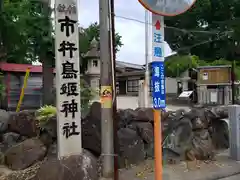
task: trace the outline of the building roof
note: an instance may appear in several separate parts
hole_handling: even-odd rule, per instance
[[[2,62],[4,63],[0,63],[0,69],[1,71],[10,72],[26,72],[26,71],[29,67],[30,71],[30,72],[41,73],[42,71],[42,66],[40,65],[23,64],[22,64],[6,63]]]
[[[131,63],[120,61],[116,61],[116,67],[119,68],[128,68],[139,69],[140,70],[145,69],[143,65],[142,65]]]
[[[100,47],[99,41],[97,41],[95,37],[94,37],[91,42],[90,45],[90,50],[84,55],[85,57],[96,58],[100,58],[100,49],[99,45]],[[140,70],[144,69],[144,66],[142,65],[131,63],[120,61],[116,61],[116,68],[131,68]]]
[[[129,72],[124,72],[120,74],[117,74],[117,77],[128,76],[136,76],[143,75],[144,76],[145,71],[143,70],[138,70],[136,71],[137,70]]]
[[[231,65],[216,65],[214,66],[198,66],[197,69],[209,69],[222,68],[231,68]]]
[[[42,66],[40,65],[22,64],[8,63],[7,63],[4,62],[0,63],[0,69],[1,71],[10,72],[26,72],[26,69],[29,68],[30,70],[30,72],[37,73],[42,73]],[[116,61],[116,67],[120,69],[123,68],[132,68],[138,70],[143,70],[144,68],[144,66],[137,64],[129,63],[120,61]],[[55,72],[55,70],[53,67],[53,71]]]

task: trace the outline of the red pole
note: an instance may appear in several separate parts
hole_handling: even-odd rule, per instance
[[[155,163],[155,180],[162,180],[163,167],[162,164],[162,143],[161,122],[161,110],[154,110],[154,145]]]

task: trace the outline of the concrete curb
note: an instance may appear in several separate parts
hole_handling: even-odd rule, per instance
[[[192,172],[185,174],[179,173],[179,171],[175,174],[180,175],[181,178],[179,179],[183,180],[216,180],[225,178],[237,175],[238,174],[240,174],[240,163],[237,161],[231,160],[225,156],[224,158],[226,158],[225,160],[221,160],[221,157],[218,162],[221,164],[223,164],[218,168],[213,168],[209,167],[210,169],[203,168],[203,170]]]
[[[210,175],[206,177],[203,178],[205,179],[200,178],[194,179],[191,180],[217,180],[229,177],[240,174],[240,167],[238,170],[230,172],[221,173],[217,174],[218,173],[211,174],[211,178]]]
[[[219,179],[220,178],[217,179],[213,179],[215,180],[219,180],[227,178],[231,178],[233,176],[240,175],[240,173],[235,173],[237,174],[232,174],[228,176],[223,177]]]
[[[172,172],[162,173],[165,174],[165,178],[162,179],[167,180],[218,180],[233,176],[240,174],[240,165],[239,163],[239,167],[235,168],[228,168],[225,170],[218,169],[220,170],[220,171],[205,173],[200,171],[198,172],[187,174],[177,173]]]

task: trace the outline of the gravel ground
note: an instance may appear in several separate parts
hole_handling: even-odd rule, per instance
[[[235,175],[234,177],[234,174],[240,173],[240,163],[232,160],[228,158],[228,156],[226,152],[222,153],[217,156],[217,161],[213,162],[201,162],[200,167],[200,169],[196,168],[196,166],[195,165],[191,163],[191,170],[187,171],[185,162],[182,162],[178,164],[174,165],[170,165],[164,166],[163,171],[163,180],[218,180],[216,179],[225,180],[236,180],[240,178],[240,175]],[[152,160],[148,160],[143,163],[137,166],[133,166],[131,169],[125,170],[121,170],[120,173],[120,180],[140,180],[138,179],[154,180],[154,161]],[[221,178],[223,177],[227,177],[229,178],[221,179]]]

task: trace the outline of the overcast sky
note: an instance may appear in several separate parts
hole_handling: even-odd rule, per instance
[[[145,27],[144,23],[141,23],[120,18],[116,18],[116,30],[122,37],[122,41],[124,45],[122,47],[120,51],[117,55],[117,60],[122,61],[130,62],[140,64],[144,64],[145,60]],[[118,16],[122,16],[126,17],[141,20],[139,21],[144,21],[145,14],[144,9],[137,0],[115,0],[115,14]],[[79,22],[82,27],[87,27],[94,22],[99,21],[99,13],[98,9],[100,4],[98,4],[99,0],[80,0]],[[166,54],[170,53],[169,47],[166,47]]]

